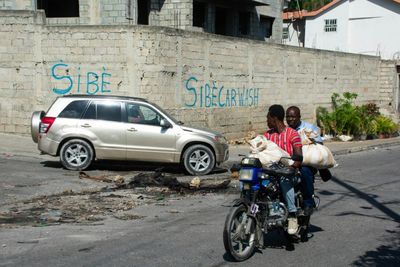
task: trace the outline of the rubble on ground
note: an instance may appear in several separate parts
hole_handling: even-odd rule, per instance
[[[248,132],[247,132],[246,136],[242,138],[232,139],[227,142],[231,145],[233,145],[248,144],[249,141],[254,138],[258,135],[255,131],[250,131]]]
[[[177,178],[165,174],[160,171],[139,173],[131,177],[124,177],[120,175],[115,176],[103,174],[92,176],[84,172],[79,172],[79,178],[93,180],[93,182],[104,182],[106,186],[99,190],[76,192],[69,190],[63,192],[59,194],[39,197],[24,201],[13,205],[6,210],[4,206],[0,212],[0,228],[7,228],[26,225],[39,226],[59,225],[64,223],[87,224],[97,223],[109,217],[113,217],[122,220],[134,220],[144,218],[133,211],[135,207],[146,204],[156,204],[168,200],[168,197],[175,196],[183,197],[198,193],[214,192],[220,190],[225,190],[231,181],[228,177],[225,181],[201,179],[195,176],[190,182],[181,182]]]

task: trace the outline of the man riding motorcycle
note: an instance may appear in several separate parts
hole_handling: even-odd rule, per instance
[[[275,143],[289,154],[294,161],[293,167],[300,168],[303,157],[302,156],[302,146],[299,134],[293,129],[284,124],[285,111],[283,107],[275,104],[269,108],[267,116],[267,122],[269,130],[264,133],[267,139]],[[295,234],[298,228],[297,215],[297,209],[295,204],[295,200],[293,182],[290,178],[285,178],[281,180],[280,185],[284,197],[289,210],[288,227],[288,234]]]
[[[315,205],[313,197],[314,193],[314,176],[317,171],[315,168],[307,166],[302,165],[300,168],[301,175],[302,177],[301,181],[302,191],[304,198],[304,212],[306,216],[311,215]],[[309,129],[316,133],[320,132],[316,125],[301,120],[300,109],[296,106],[290,106],[286,111],[286,121],[289,127],[290,127],[298,132],[304,129]],[[329,181],[331,175],[328,169],[320,170],[321,176],[327,177]],[[322,144],[324,142],[319,134],[318,136],[314,138],[314,142]]]

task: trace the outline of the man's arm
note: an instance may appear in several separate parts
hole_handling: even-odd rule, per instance
[[[302,148],[300,147],[293,147],[293,154],[292,158],[294,162],[294,164],[292,166],[296,168],[300,168],[302,163],[303,158],[302,153]]]
[[[292,159],[294,162],[294,164],[292,166],[296,168],[300,168],[303,160],[302,149],[302,145],[300,137],[297,131],[293,130],[290,136],[290,141],[292,145],[293,149],[293,152]]]
[[[311,126],[312,131],[316,133],[317,134],[319,134],[314,138],[313,138],[315,142],[320,143],[322,144],[323,142],[322,138],[320,134],[321,134],[321,130],[320,129],[317,125],[310,123],[309,123]]]

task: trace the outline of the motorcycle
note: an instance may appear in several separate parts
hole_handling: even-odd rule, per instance
[[[308,239],[308,230],[310,219],[310,215],[305,215],[303,209],[303,197],[300,188],[301,177],[295,168],[286,166],[281,163],[276,163],[265,169],[258,158],[244,157],[241,163],[241,167],[239,173],[240,189],[241,191],[240,198],[235,200],[233,206],[227,216],[225,222],[223,233],[223,238],[225,250],[235,261],[243,261],[249,258],[254,252],[256,248],[264,248],[264,234],[273,230],[280,229],[284,231],[287,241],[291,242],[299,240],[305,243]],[[289,235],[287,232],[289,212],[280,190],[280,179],[292,179],[295,191],[295,201],[298,212],[297,213],[298,222],[299,226],[297,232],[293,235]],[[319,198],[314,195],[314,199],[317,209],[319,205]]]

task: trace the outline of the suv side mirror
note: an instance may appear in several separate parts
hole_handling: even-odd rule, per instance
[[[163,128],[171,128],[172,126],[167,120],[163,119],[161,119],[160,122],[160,126]]]

